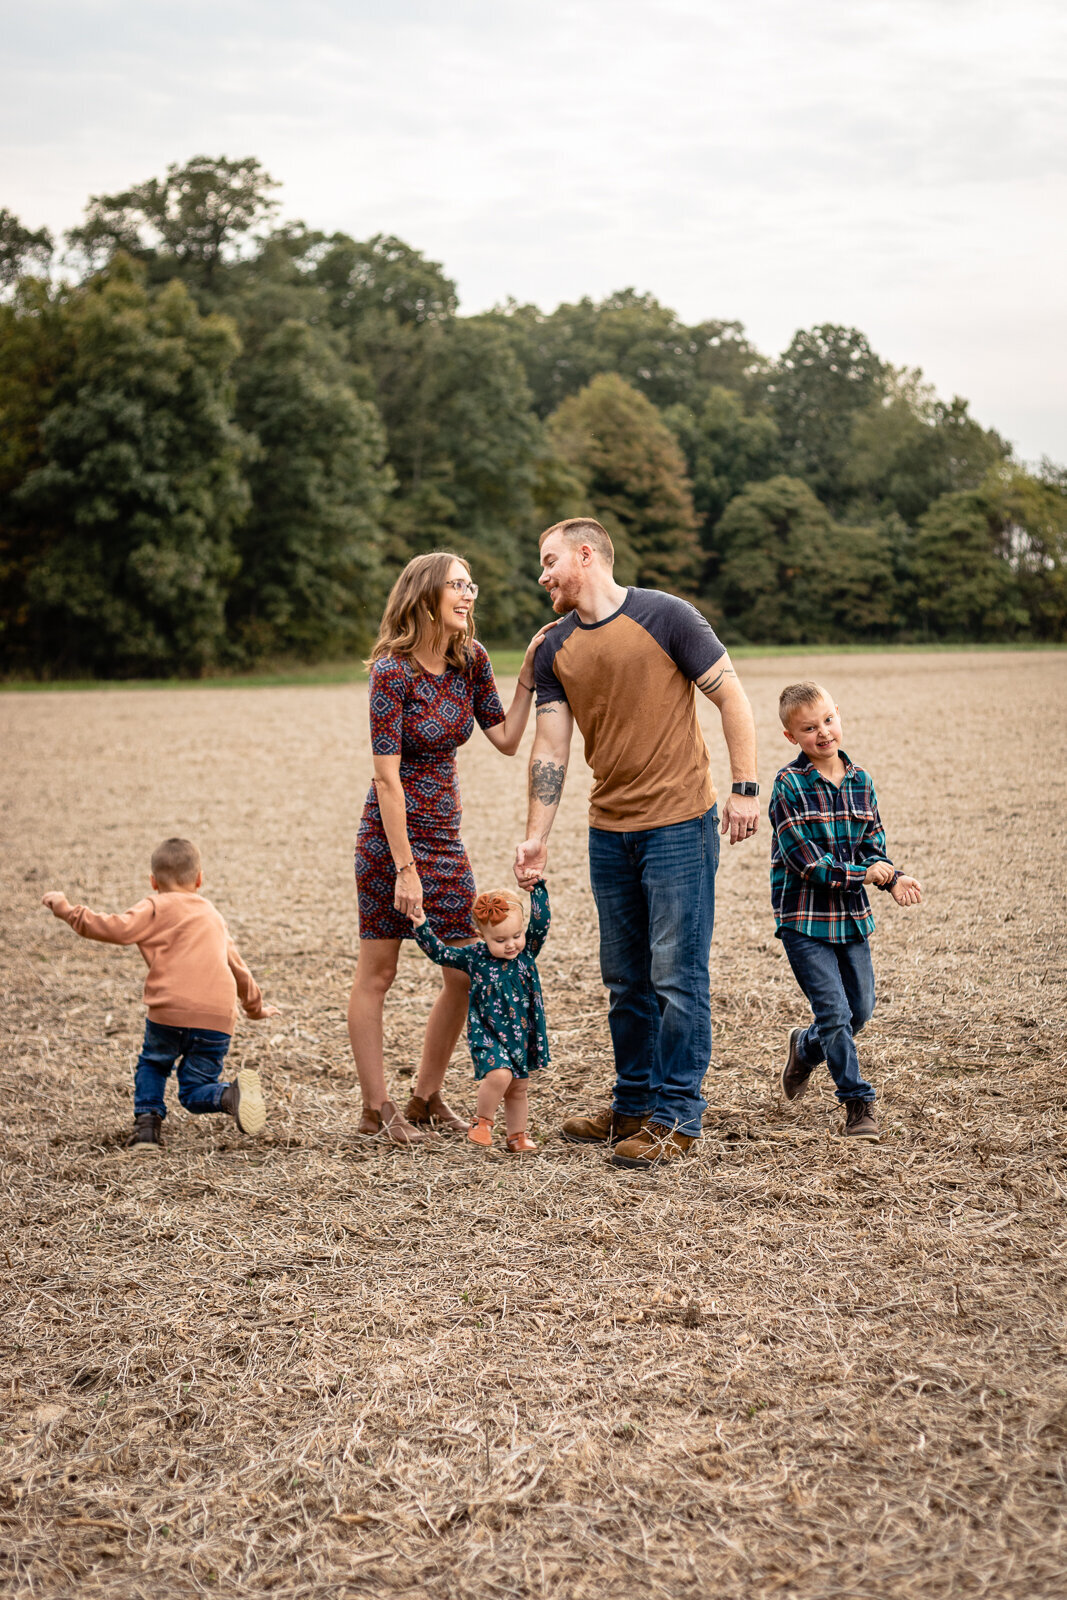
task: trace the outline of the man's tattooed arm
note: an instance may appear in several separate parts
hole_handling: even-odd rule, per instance
[[[531,764],[529,776],[529,798],[549,807],[558,805],[562,793],[566,769],[564,765],[549,761],[534,759]]]
[[[730,680],[736,681],[736,674],[727,659],[724,665],[716,663],[701,679],[697,680],[696,687],[709,698],[713,698]]]

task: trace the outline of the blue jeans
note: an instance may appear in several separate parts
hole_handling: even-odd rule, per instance
[[[694,1137],[699,1135],[705,1102],[699,1092],[711,1055],[709,960],[714,918],[714,879],[720,853],[716,806],[701,817],[656,829],[626,833],[590,828],[590,876],[599,919],[601,974],[609,993],[609,1023],[617,1073],[612,1107],[619,1115],[644,1117]]]
[[[779,934],[794,975],[810,1003],[814,1020],[798,1040],[798,1055],[802,1064],[814,1066],[825,1060],[835,1084],[839,1102],[860,1099],[873,1102],[876,1090],[861,1076],[854,1039],[872,1015],[875,1005],[875,980],[869,946],[866,939],[843,944],[819,940],[788,928],[782,928]]]
[[[207,1029],[179,1028],[147,1020],[143,1045],[135,1072],[135,1115],[147,1112],[166,1117],[164,1094],[168,1078],[177,1061],[179,1103],[191,1113],[221,1112],[223,1094],[228,1085],[218,1081],[231,1041],[231,1035]]]

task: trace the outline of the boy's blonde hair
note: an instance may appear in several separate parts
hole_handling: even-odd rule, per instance
[[[505,921],[516,910],[525,922],[525,907],[519,895],[514,890],[504,889],[484,892],[478,895],[472,908],[472,914],[475,922],[480,928],[496,926]]]
[[[813,681],[803,681],[785,687],[781,692],[778,707],[780,719],[784,727],[788,729],[793,713],[800,708],[814,704],[824,696],[831,698],[823,686]]]
[[[201,858],[198,848],[190,840],[174,837],[166,840],[155,849],[151,858],[151,872],[159,884],[184,887],[194,884],[201,869]]]

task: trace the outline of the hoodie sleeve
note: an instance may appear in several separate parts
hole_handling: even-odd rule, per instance
[[[227,961],[236,983],[238,994],[242,1007],[249,1018],[255,1020],[263,1019],[263,999],[261,991],[249,969],[243,960],[231,936],[227,935]]]
[[[119,914],[100,913],[83,906],[71,906],[61,916],[79,936],[97,941],[125,945],[140,943],[150,931],[156,918],[156,902],[152,897],[147,897],[129,910]]]

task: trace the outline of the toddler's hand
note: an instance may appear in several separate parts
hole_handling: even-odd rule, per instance
[[[49,891],[42,898],[42,903],[58,917],[61,913],[61,908],[68,905],[67,896],[61,891]]]
[[[901,875],[891,890],[889,891],[896,902],[901,905],[921,904],[922,895],[920,882],[909,876]]]
[[[412,922],[415,927],[420,927],[426,923],[427,919],[424,911],[420,910],[417,912],[409,914]]]
[[[864,883],[878,886],[888,883],[893,878],[895,869],[888,861],[878,861],[868,867],[865,874]]]

